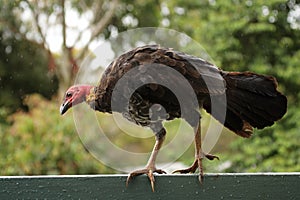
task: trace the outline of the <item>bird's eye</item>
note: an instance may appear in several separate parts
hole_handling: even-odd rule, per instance
[[[67,94],[66,92],[66,97],[72,97],[72,95],[69,91]]]

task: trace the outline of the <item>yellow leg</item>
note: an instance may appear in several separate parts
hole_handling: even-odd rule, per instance
[[[126,183],[126,185],[127,187],[129,182],[133,177],[138,176],[146,173],[150,181],[152,190],[154,193],[154,183],[155,181],[153,173],[164,174],[166,174],[166,172],[160,169],[156,169],[156,168],[155,164],[158,153],[163,143],[165,136],[163,135],[164,136],[160,136],[156,137],[156,141],[150,157],[147,164],[144,169],[137,170],[130,173],[128,177]]]
[[[203,153],[202,149],[201,130],[201,125],[199,121],[199,124],[196,130],[194,141],[195,141],[195,159],[191,167],[184,169],[174,171],[173,173],[178,173],[176,172],[183,173],[194,173],[198,167],[199,171],[199,180],[201,184],[203,181],[203,172],[202,159],[205,157],[209,159],[209,160],[218,159],[219,159],[218,157],[210,154],[207,154]]]

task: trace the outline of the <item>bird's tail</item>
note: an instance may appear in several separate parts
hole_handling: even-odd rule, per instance
[[[277,90],[277,82],[274,77],[261,75],[249,72],[222,72],[222,76],[226,82],[226,98],[227,104],[226,111],[225,126],[239,135],[243,137],[250,137],[253,131],[253,127],[256,128],[261,129],[267,126],[271,126],[276,121],[282,118],[287,109],[287,98]],[[204,108],[210,113],[210,102],[204,102]],[[217,120],[219,116],[217,114],[213,115]]]

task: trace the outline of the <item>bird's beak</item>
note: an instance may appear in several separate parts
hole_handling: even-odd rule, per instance
[[[63,115],[71,106],[72,108],[72,104],[71,101],[66,101],[62,103],[60,107],[60,114]]]

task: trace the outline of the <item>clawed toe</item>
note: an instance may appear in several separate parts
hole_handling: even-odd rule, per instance
[[[214,160],[215,159],[220,160],[219,157],[211,154],[205,154],[205,157],[210,160]]]
[[[191,167],[190,167],[186,169],[182,169],[173,171],[172,173],[180,173],[184,174],[189,173],[193,173],[195,172],[198,167],[199,169],[199,181],[202,185],[203,181],[203,176],[204,178],[202,164],[202,159],[203,158],[205,157],[210,160],[218,159],[219,161],[219,157],[218,157],[214,155],[209,154],[205,154],[203,153],[201,159],[200,157],[196,157],[196,160],[195,158],[194,162]]]
[[[133,177],[138,176],[144,174],[146,174],[148,177],[150,181],[152,190],[154,193],[154,185],[155,179],[153,173],[164,174],[166,174],[166,172],[160,169],[155,169],[157,168],[152,169],[150,168],[146,168],[144,169],[138,170],[131,172],[127,178],[126,182],[126,186],[128,186],[129,182]]]
[[[194,173],[196,170],[198,166],[198,163],[197,158],[192,165],[192,166],[186,169],[181,169],[173,171],[172,173],[179,173],[183,174],[190,173]]]
[[[196,171],[190,167],[191,168],[177,170],[173,171],[172,174],[177,173],[185,174],[189,173],[193,173]]]

